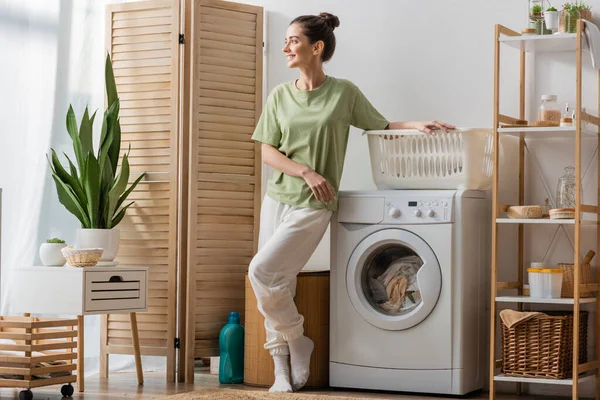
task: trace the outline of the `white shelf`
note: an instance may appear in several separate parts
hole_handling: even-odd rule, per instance
[[[526,303],[549,304],[574,304],[574,298],[536,298],[528,296],[498,296],[495,298],[496,302],[513,303]],[[596,302],[596,298],[580,298],[580,304],[592,303]]]
[[[527,52],[553,52],[576,51],[576,34],[558,34],[556,35],[536,35],[514,36],[503,36],[499,38],[499,41],[514,48]]]
[[[574,225],[575,221],[574,219],[551,219],[547,218],[533,219],[523,219],[501,218],[497,218],[496,221],[497,223],[510,224],[557,224],[570,225]]]
[[[575,128],[571,127],[513,127],[509,128],[499,128],[497,132],[517,137],[532,138],[570,138],[574,139],[576,133]],[[582,130],[582,138],[597,139],[597,132],[592,131],[593,127],[588,127]]]
[[[532,378],[518,377],[506,376],[502,374],[494,376],[494,381],[509,382],[513,382],[530,383],[539,384],[562,385],[571,386],[573,383],[573,379],[558,379],[536,378]],[[581,383],[586,381],[595,379],[595,375],[591,374],[579,375],[578,383]]]

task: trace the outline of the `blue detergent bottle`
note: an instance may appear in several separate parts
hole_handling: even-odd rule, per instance
[[[240,316],[238,312],[230,312],[228,320],[228,324],[223,327],[220,333],[219,342],[220,353],[219,376],[219,382],[223,384],[242,383],[244,375],[244,329],[240,322]]]

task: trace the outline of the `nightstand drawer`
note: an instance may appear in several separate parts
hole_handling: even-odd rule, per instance
[[[104,312],[113,310],[122,312],[128,310],[134,311],[141,310],[146,308],[146,271],[135,270],[129,271],[116,268],[114,272],[100,271],[86,271],[85,276],[85,312]]]

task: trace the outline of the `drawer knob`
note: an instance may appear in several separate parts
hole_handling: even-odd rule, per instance
[[[109,280],[109,282],[122,282],[125,280],[120,276],[112,276]]]

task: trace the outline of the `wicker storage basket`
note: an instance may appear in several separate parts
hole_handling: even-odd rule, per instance
[[[565,10],[561,10],[559,16],[559,32],[565,33],[566,31],[566,17],[567,11]],[[592,14],[590,10],[580,10],[580,12],[581,18],[586,20],[591,21],[592,17]]]
[[[557,268],[564,270],[561,293],[561,297],[566,298],[574,298],[574,264],[562,263],[557,264]],[[590,262],[595,254],[593,251],[589,251],[580,266],[580,284],[586,284],[591,283],[591,269]],[[580,297],[592,297],[595,295],[591,292],[580,292]]]
[[[573,313],[561,312],[546,312],[510,328],[502,323],[502,373],[509,376],[534,378],[561,379],[571,378],[573,365],[572,361],[573,335]],[[588,311],[580,311],[579,348],[579,363],[587,363],[587,335]]]

